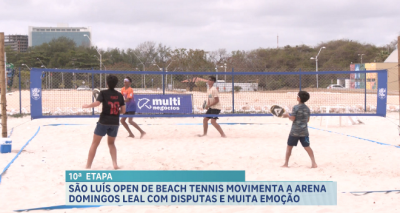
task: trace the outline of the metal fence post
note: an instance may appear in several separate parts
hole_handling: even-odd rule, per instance
[[[162,71],[162,83],[163,91],[163,95],[165,95],[165,85],[164,80],[165,72],[165,68],[163,68]]]
[[[92,73],[92,92],[94,89],[94,73]],[[94,108],[92,108],[92,116],[94,116]],[[92,94],[92,102],[94,102],[94,98]],[[93,71],[93,68],[92,69]]]
[[[234,100],[234,74],[233,76],[234,72],[234,68],[232,68],[232,113],[235,113]]]
[[[19,102],[20,114],[22,114],[22,110],[21,95],[21,67],[19,67],[19,73],[18,71],[19,76],[18,74],[19,78]]]
[[[301,67],[299,70],[300,74],[299,75],[299,91],[301,91],[302,87],[302,83],[301,85],[302,81],[301,74]]]
[[[366,78],[367,74],[366,71],[364,75],[365,75],[365,84],[364,82],[365,86],[365,103],[364,110],[366,113],[367,106],[366,108],[367,104],[367,76]]]

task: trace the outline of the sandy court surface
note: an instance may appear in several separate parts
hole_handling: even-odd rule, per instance
[[[289,164],[289,169],[282,168],[290,125],[289,120],[269,117],[265,118],[242,117],[244,118],[220,118],[219,123],[260,123],[264,125],[221,125],[228,136],[227,140],[220,138],[216,130],[210,125],[209,136],[203,139],[194,136],[202,132],[202,125],[176,125],[184,123],[201,124],[201,118],[151,118],[135,119],[148,134],[144,139],[136,139],[127,138],[128,134],[121,125],[116,142],[118,153],[118,163],[125,170],[246,170],[246,181],[338,181],[338,206],[331,207],[259,206],[140,206],[106,207],[86,209],[56,210],[51,212],[208,212],[391,212],[399,212],[400,194],[386,194],[380,193],[357,196],[341,192],[372,190],[400,190],[400,149],[393,146],[386,146],[346,136],[314,129],[310,129],[310,138],[319,168],[310,170],[311,163],[305,151],[300,147],[294,148]],[[0,200],[2,204],[0,212],[11,212],[12,210],[65,204],[65,170],[75,170],[84,168],[97,119],[44,119],[30,121],[29,117],[9,119],[9,130],[15,126],[12,136],[13,142],[13,153],[0,155],[0,169],[2,170],[40,126],[40,131],[3,176],[0,186]],[[339,126],[338,118],[331,118],[329,130],[400,146],[400,137],[395,124],[398,120],[398,113],[388,113],[389,118],[373,117],[360,117],[365,125],[349,125],[343,120],[343,126]],[[92,169],[105,170],[112,169],[111,160],[105,138],[98,149]],[[325,125],[320,126],[320,118],[312,117],[309,126],[326,130]],[[85,124],[80,126],[44,126],[48,124]]]
[[[62,90],[43,90],[42,97],[42,105],[44,114],[58,115],[91,113],[91,109],[81,109],[82,104],[92,103],[92,95],[91,91]],[[296,98],[297,90],[289,91],[278,92],[274,91],[270,92],[241,92],[235,93],[235,110],[240,113],[250,112],[267,113],[270,106],[277,104],[292,109],[293,102]],[[310,90],[311,97],[308,104],[313,113],[326,113],[326,106],[341,106],[345,108],[339,110],[331,109],[329,113],[346,113],[346,106],[350,113],[362,113],[364,110],[364,93],[343,93],[326,89],[316,91]],[[204,100],[206,100],[206,92],[176,92],[172,93],[167,91],[166,94],[193,94],[193,108],[195,113],[202,113],[202,105]],[[7,95],[7,113],[12,114],[19,113],[19,92],[15,91],[11,95]],[[232,93],[220,93],[223,112],[230,113],[232,109]],[[27,89],[21,92],[21,99],[22,113],[30,113],[30,93]],[[393,95],[388,95],[387,104],[388,102],[387,111],[399,111],[399,96]],[[377,94],[367,94],[367,111],[372,113],[376,111],[377,99]],[[138,90],[134,93],[141,94],[162,94],[162,91],[150,90]],[[102,108],[98,107],[95,112],[100,112]]]

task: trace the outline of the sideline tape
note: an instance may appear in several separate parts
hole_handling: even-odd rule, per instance
[[[358,196],[364,195],[372,193],[383,193],[388,194],[394,192],[392,193],[399,194],[400,192],[400,190],[389,190],[385,191],[366,191],[350,192],[341,192],[344,193],[348,193]]]
[[[284,123],[217,123],[220,125],[269,125],[274,124],[283,125],[287,125]],[[176,125],[203,125],[203,123],[179,123],[177,124],[173,124]]]
[[[40,125],[38,129],[36,132],[26,143],[20,150],[17,154],[12,160],[4,169],[0,175],[0,184],[1,182],[1,177],[6,171],[15,160],[20,154],[23,150],[29,143],[38,133],[40,130]]]
[[[37,208],[27,209],[14,210],[15,212],[19,212],[35,210],[47,210],[64,209],[81,208],[87,208],[98,207],[102,207],[99,205],[75,205],[77,206],[71,205],[60,205],[56,206],[42,207]]]
[[[273,124],[278,125],[288,125],[285,123],[218,123],[221,125],[269,125]],[[137,124],[140,125],[203,125],[203,123],[178,123],[176,124]],[[45,126],[65,126],[63,125],[70,126],[88,125],[90,124],[88,124],[50,124],[46,125],[42,125]]]
[[[380,145],[393,146],[397,148],[400,148],[400,146],[392,145],[393,144],[388,144],[376,141],[363,138],[362,138],[355,136],[349,135],[342,133],[326,130],[313,127],[308,127],[311,129],[312,129],[328,132],[332,133],[346,136],[351,137],[358,139],[367,141],[379,144]]]
[[[9,135],[8,134],[8,138],[10,138],[13,132],[13,129],[15,128],[12,128]]]
[[[46,125],[42,125],[45,126],[76,126],[85,125],[89,125],[87,124],[48,124]]]

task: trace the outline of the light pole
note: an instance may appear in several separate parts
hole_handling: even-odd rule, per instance
[[[174,60],[171,60],[171,61],[166,68],[166,72],[168,72],[168,68]],[[172,86],[172,73],[171,75],[171,88]],[[168,85],[167,75],[166,73],[166,81]]]
[[[216,80],[218,83],[218,74],[216,74]],[[216,72],[218,72],[218,66],[215,67]]]
[[[315,56],[316,66],[316,72],[318,73],[318,58],[319,55],[323,48],[324,49],[325,49],[324,45],[323,47],[321,47],[316,57]],[[317,74],[316,73],[317,87],[318,89],[318,74]],[[313,57],[309,58],[312,60],[315,58]]]
[[[366,55],[364,54],[359,54],[357,55],[361,57],[361,65],[362,63],[362,59],[363,55]]]
[[[45,73],[45,77],[46,81],[45,85],[46,83],[46,88],[49,88],[49,85],[47,84],[50,84],[50,78],[51,78],[49,74],[46,72]],[[42,61],[38,58],[37,57],[38,62],[39,60],[42,65],[41,67],[44,68],[42,67],[46,68]]]
[[[26,66],[30,71],[31,69],[31,68],[25,64],[21,64],[22,66]]]
[[[226,70],[227,66],[225,62],[223,66],[220,66],[220,68],[224,68],[224,72],[226,73]],[[226,75],[225,76],[225,84],[226,82]]]
[[[100,61],[99,64],[100,62],[99,67],[101,71],[102,69],[102,55],[98,49],[96,47],[96,50],[98,53],[100,57],[99,60]],[[91,44],[92,42],[90,38],[87,34],[84,34],[83,36],[88,38],[90,42]],[[102,79],[101,74],[100,72],[100,83],[99,81],[100,85],[100,90],[101,88],[101,83]]]
[[[163,77],[164,79],[164,75],[162,73],[162,84],[164,89],[164,82],[165,84]],[[157,64],[153,63],[153,65],[158,67],[160,71],[162,71],[162,67],[161,69]],[[152,81],[152,83],[153,83],[153,82]]]
[[[134,52],[133,50],[132,52],[135,56],[141,63],[139,63],[143,65],[143,71],[145,71],[145,65],[140,59]],[[145,77],[146,76],[142,75],[142,86],[144,89],[145,85],[144,86],[145,83]]]
[[[225,62],[224,64],[225,74],[226,72],[227,64]],[[225,84],[226,82],[226,73],[225,75]]]

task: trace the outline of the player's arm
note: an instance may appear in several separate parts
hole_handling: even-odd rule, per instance
[[[215,97],[213,103],[208,105],[210,106],[209,107],[216,105],[218,102],[219,104],[219,97]]]
[[[289,120],[294,121],[296,117],[289,114],[288,115]]]
[[[296,117],[293,115],[288,114],[290,113],[286,113],[281,117],[285,118],[289,118],[289,120],[294,121]]]
[[[133,91],[129,91],[129,93],[128,93],[126,98],[125,101],[126,102],[132,101],[131,100],[133,97]]]
[[[81,107],[83,108],[91,108],[99,106],[101,103],[100,101],[96,101],[90,104],[86,104]]]
[[[217,93],[217,91],[213,91],[212,94],[212,95],[214,98],[213,99],[213,103],[212,104],[210,103],[209,102],[208,107],[214,106],[215,105],[219,103],[218,91]]]
[[[120,113],[123,114],[126,112],[126,106],[124,105],[120,107]]]

